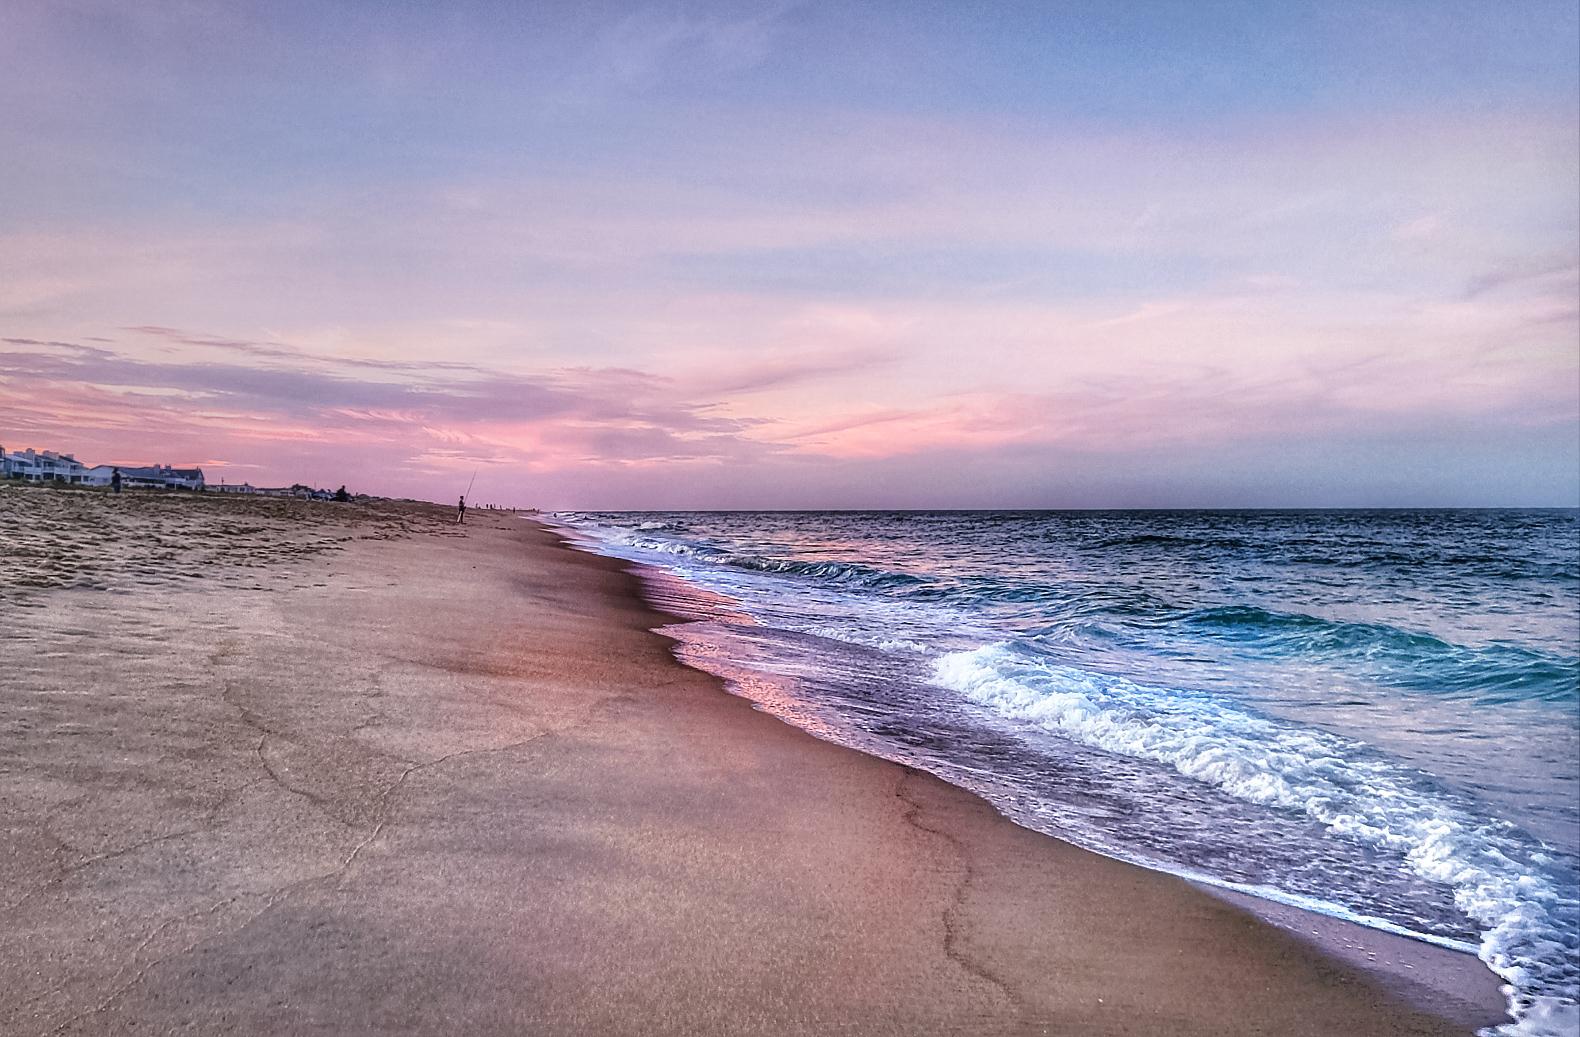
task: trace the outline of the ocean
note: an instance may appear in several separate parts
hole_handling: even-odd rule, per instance
[[[555,517],[597,550],[660,569],[681,588],[690,621],[670,629],[682,660],[723,675],[736,692],[817,735],[923,769],[980,794],[1020,824],[1115,857],[1479,954],[1509,984],[1514,1033],[1573,1033],[1580,1024],[1580,511],[1568,510],[567,513]]]

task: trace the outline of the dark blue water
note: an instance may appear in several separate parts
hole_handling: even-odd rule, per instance
[[[660,566],[691,583],[729,597],[753,625],[718,617],[682,629],[683,654],[751,688],[750,672],[780,676],[764,705],[821,735],[924,767],[986,796],[1017,821],[1103,852],[1475,951],[1515,987],[1512,1005],[1524,1033],[1573,1030],[1580,966],[1580,513],[1573,511],[1432,511],[1362,512],[771,513],[604,514],[564,516],[611,553]]]

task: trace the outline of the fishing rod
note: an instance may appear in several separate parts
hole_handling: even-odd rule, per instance
[[[472,476],[468,483],[465,491],[462,495],[458,503],[458,509],[456,517],[456,523],[464,523],[467,497],[471,494],[478,470],[475,467]]]

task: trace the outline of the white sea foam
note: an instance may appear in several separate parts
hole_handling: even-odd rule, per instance
[[[896,652],[917,655],[924,655],[930,652],[929,646],[920,641],[908,638],[894,636],[885,632],[874,632],[850,625],[802,624],[794,628],[799,632],[848,644],[867,646],[887,652]]]
[[[1580,1032],[1580,1008],[1574,1001],[1548,996],[1537,996],[1516,1013],[1517,1017],[1514,1021],[1482,1032],[1499,1037],[1571,1037]],[[1506,986],[1503,991],[1514,1002],[1520,997],[1516,987]]]
[[[706,584],[720,593],[736,593],[743,590],[738,580],[753,580],[777,574],[818,578],[801,589],[803,604],[814,599],[822,589],[843,582],[886,577],[857,565],[837,562],[805,563],[794,560],[718,551],[701,544],[654,534],[676,528],[668,523],[646,521],[634,528],[602,525],[584,520],[576,526],[595,535],[614,553],[637,560],[660,564],[684,576],[696,578],[703,574],[697,571],[700,565],[707,574]],[[774,617],[779,627],[831,640],[909,655],[926,655],[936,650],[924,641],[895,632],[895,628],[908,629],[912,622],[893,623],[898,611],[914,621],[921,610],[916,606],[880,606],[870,601],[865,624],[853,615],[845,615],[842,623],[825,617],[779,614]],[[944,619],[957,628],[965,626],[966,619],[934,605],[934,623]]]
[[[1058,665],[1000,643],[943,656],[934,663],[936,683],[1002,715],[1102,750],[1165,764],[1186,776],[1263,806],[1301,811],[1340,836],[1399,852],[1418,875],[1451,886],[1458,908],[1483,926],[1479,955],[1507,983],[1513,1023],[1494,1032],[1512,1037],[1573,1035],[1580,978],[1570,958],[1580,904],[1541,866],[1540,855],[1510,825],[1479,820],[1393,763],[1366,752],[1365,746],[1322,731],[1296,728],[1209,698]]]

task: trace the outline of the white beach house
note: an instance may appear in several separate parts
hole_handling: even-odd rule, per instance
[[[38,452],[31,448],[24,451],[7,453],[0,446],[0,475],[7,479],[16,479],[36,482],[53,481],[72,483],[84,483],[87,467],[71,455],[48,451]]]
[[[124,487],[131,488],[180,489],[202,491],[205,487],[204,474],[200,468],[177,468],[167,465],[120,467]]]
[[[111,485],[114,472],[118,466],[125,488],[140,488],[202,490],[206,487],[201,468],[177,468],[167,465],[143,466],[119,466],[108,464],[88,466],[71,455],[31,449],[8,453],[0,447],[0,478],[39,482],[55,481],[81,485],[106,487]]]
[[[82,484],[103,487],[111,486],[114,473],[117,469],[121,472],[123,488],[204,490],[205,482],[201,468],[182,469],[169,466],[135,466],[102,464],[86,469]]]

